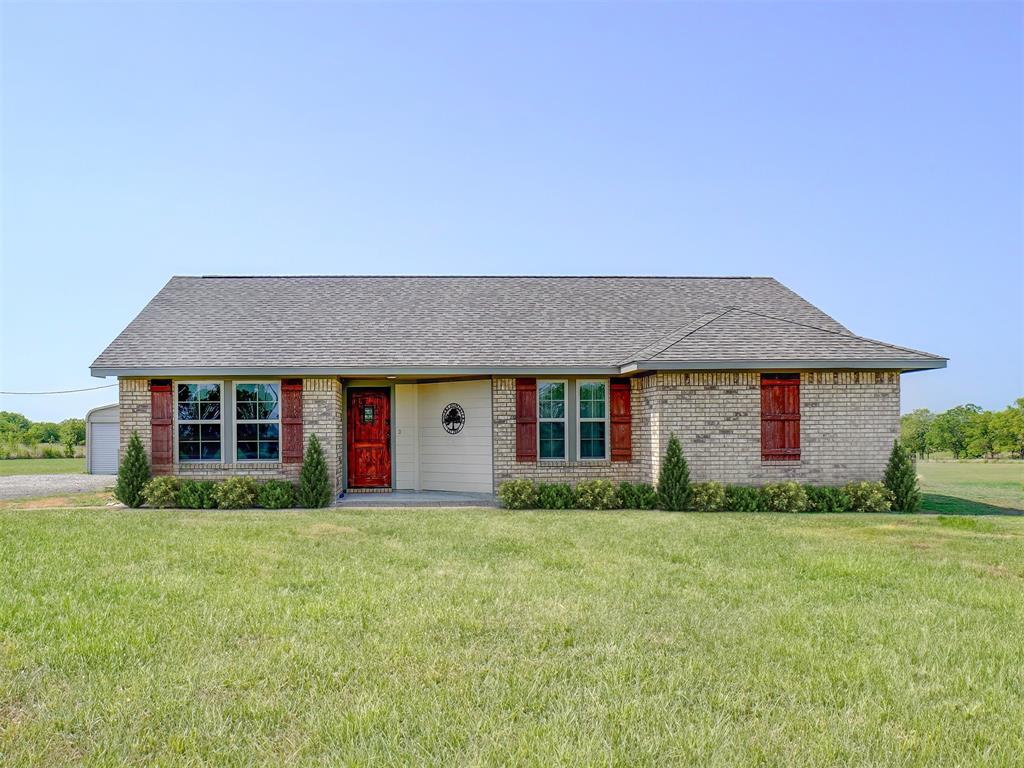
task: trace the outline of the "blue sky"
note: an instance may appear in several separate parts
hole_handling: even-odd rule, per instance
[[[903,407],[941,409],[967,401],[998,408],[1024,393],[1024,230],[1023,7],[1017,4],[364,4],[6,4],[2,8],[2,165],[0,390],[62,389],[108,383],[88,377],[88,364],[172,274],[323,273],[774,275],[858,333],[949,356],[949,369],[904,376]],[[110,390],[67,397],[0,397],[0,407],[41,419],[62,419],[115,399]]]

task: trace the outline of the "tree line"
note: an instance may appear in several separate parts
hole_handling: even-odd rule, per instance
[[[38,445],[43,444],[64,445],[66,455],[73,456],[75,446],[84,445],[86,438],[86,420],[75,418],[66,419],[58,423],[52,422],[33,422],[21,413],[0,411],[0,443],[8,445]]]
[[[901,442],[915,456],[925,457],[934,452],[950,452],[954,459],[969,458],[991,458],[1001,453],[1010,453],[1016,458],[1024,459],[1024,396],[1000,411],[987,411],[974,404],[959,405],[942,413],[934,413],[927,409],[918,409],[901,417]]]

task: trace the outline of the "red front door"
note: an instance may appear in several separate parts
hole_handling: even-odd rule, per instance
[[[354,388],[348,392],[348,487],[367,488],[391,487],[391,468],[390,395],[388,389]]]

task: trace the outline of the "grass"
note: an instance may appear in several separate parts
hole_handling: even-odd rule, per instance
[[[923,496],[922,510],[952,514],[991,514],[1009,511],[1024,511],[1024,462],[998,462],[988,463],[976,461],[944,462],[919,461],[917,466],[921,481]]]
[[[434,510],[219,512],[60,510],[0,513],[0,765],[280,765],[284,764],[473,765],[1014,765],[1024,751],[1020,714],[1024,709],[1024,518],[537,512]]]
[[[59,458],[49,459],[39,458],[37,459],[0,459],[0,476],[47,474],[80,474],[85,472],[85,458]]]

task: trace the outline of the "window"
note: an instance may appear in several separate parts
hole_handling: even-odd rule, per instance
[[[280,385],[276,383],[239,383],[235,385],[236,457],[238,461],[279,461],[280,437]]]
[[[539,459],[557,459],[564,460],[566,456],[566,381],[537,381]]]
[[[761,428],[762,460],[777,461],[800,460],[800,419],[799,374],[761,374]]]
[[[579,459],[603,459],[607,458],[606,447],[607,421],[607,384],[602,381],[580,381],[577,385],[579,420]]]
[[[219,384],[211,383],[179,383],[176,387],[176,400],[178,455],[178,462],[211,461],[221,461],[221,388]]]

